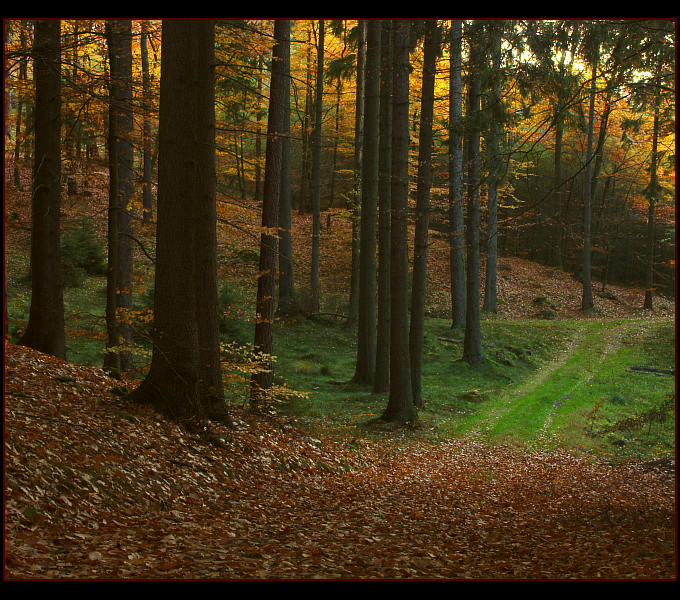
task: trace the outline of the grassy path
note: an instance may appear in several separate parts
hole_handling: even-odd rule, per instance
[[[655,337],[666,324],[662,322],[645,323],[638,321],[606,322],[584,322],[570,341],[559,354],[518,386],[481,406],[468,420],[469,431],[491,439],[518,442],[532,449],[550,448],[565,442],[571,446],[583,445],[583,436],[601,416],[602,404],[618,397],[617,392],[623,379],[628,378],[628,389],[631,384],[630,378],[639,378],[631,383],[644,386],[636,396],[651,395],[659,398],[665,386],[671,389],[672,381],[629,374],[626,369],[637,359],[642,359],[640,347],[652,344]],[[619,404],[626,404],[626,398],[621,398]]]

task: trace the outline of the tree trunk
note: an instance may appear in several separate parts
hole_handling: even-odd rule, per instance
[[[590,95],[589,120],[587,139],[586,168],[586,173],[584,187],[584,211],[583,215],[584,233],[584,242],[582,262],[582,283],[583,289],[581,306],[583,310],[591,310],[594,306],[592,288],[591,265],[591,203],[592,181],[592,166],[593,152],[592,154],[594,121],[597,70],[599,51],[599,45],[592,62],[592,75]]]
[[[317,44],[317,69],[315,91],[315,111],[314,128],[312,134],[312,202],[313,224],[312,241],[311,274],[310,288],[311,294],[311,313],[318,313],[320,309],[320,290],[319,271],[321,227],[320,218],[321,172],[321,159],[322,123],[323,109],[322,105],[323,99],[324,39],[325,26],[323,20],[319,20],[319,24]]]
[[[285,94],[289,69],[288,54],[290,31],[290,20],[277,20],[275,24],[271,82],[270,87],[270,103],[267,132],[262,218],[262,231],[260,245],[260,254],[254,351],[262,356],[263,369],[252,375],[250,389],[250,408],[255,412],[265,412],[273,381],[273,335],[274,301],[276,274],[276,236],[271,234],[278,226],[279,203],[281,187],[282,149],[283,136],[285,131],[285,113],[284,104],[290,100]],[[320,36],[320,46],[323,47],[323,36]]]
[[[360,183],[363,143],[364,112],[365,67],[366,53],[366,21],[358,20],[358,26],[356,87],[355,118],[354,159],[354,186],[350,195],[352,227],[351,265],[348,327],[353,327],[357,324],[359,308],[360,264],[360,239],[359,235],[360,209],[359,199],[361,182]]]
[[[226,419],[226,408],[215,383],[217,375],[212,371],[219,362],[219,347],[214,344],[217,326],[216,293],[213,252],[215,247],[212,241],[216,234],[212,213],[215,209],[214,25],[207,20],[168,20],[163,22],[163,51],[161,61],[161,93],[159,119],[158,198],[153,341],[152,362],[147,376],[131,396],[135,400],[154,404],[161,412],[191,428],[203,429],[206,417]]]
[[[127,371],[132,367],[131,354],[119,347],[130,345],[131,334],[127,312],[132,307],[132,296],[131,291],[133,263],[131,232],[131,206],[134,194],[133,150],[132,143],[133,116],[132,111],[132,32],[130,20],[112,20],[106,22],[106,33],[110,64],[109,113],[109,171],[110,175],[108,221],[109,225],[108,238],[107,299],[106,314],[108,337],[104,366],[116,370]]]
[[[648,190],[648,201],[647,246],[647,262],[646,267],[644,309],[653,310],[653,285],[654,263],[655,233],[655,206],[657,195],[659,191],[657,168],[658,137],[659,133],[660,85],[658,77],[657,76],[654,109],[653,132],[652,150],[650,170],[650,182]]]
[[[487,254],[484,305],[485,310],[494,314],[498,312],[497,301],[497,267],[498,263],[497,200],[500,169],[499,164],[501,159],[499,151],[499,147],[502,134],[502,103],[500,86],[501,70],[501,31],[502,24],[493,22],[487,26],[490,30],[492,62],[490,99],[488,109],[491,116],[491,122],[489,126],[487,146],[488,185]]]
[[[357,336],[357,355],[354,381],[358,383],[373,384],[375,371],[376,341],[376,237],[378,190],[378,151],[379,131],[380,35],[381,23],[377,20],[370,20],[367,25],[367,44],[365,72],[364,130],[363,137],[361,191],[360,264],[359,306]]]
[[[454,19],[451,28],[451,46],[449,112],[449,133],[450,137],[449,160],[449,226],[451,295],[452,309],[452,327],[464,328],[466,311],[464,245],[463,171],[462,130],[462,84],[461,80],[462,22]]]
[[[150,122],[150,114],[152,105],[151,96],[150,77],[147,42],[148,44],[148,22],[145,20],[141,20],[141,37],[140,42],[142,69],[143,115],[143,166],[142,199],[143,221],[150,224],[153,220],[152,179],[151,125]]]
[[[381,34],[380,112],[379,161],[378,265],[378,301],[377,316],[376,361],[373,393],[383,393],[389,391],[390,323],[390,229],[391,195],[390,191],[391,181],[391,130],[392,108],[392,32],[391,21],[383,19]]]
[[[392,203],[391,232],[391,271],[390,290],[391,294],[390,389],[388,403],[382,416],[383,420],[400,424],[415,421],[417,416],[413,400],[410,376],[408,306],[408,255],[407,240],[408,192],[409,109],[409,42],[411,23],[407,20],[393,20],[394,31],[392,151],[392,176],[391,199]]]
[[[31,250],[32,293],[28,326],[19,344],[65,359],[65,334],[60,243],[61,163],[60,148],[61,112],[61,39],[60,34],[61,22],[57,20],[40,20],[35,22],[34,53],[34,75],[35,87],[34,132],[35,142],[33,172]]]
[[[289,32],[287,40],[283,42],[281,50],[281,58],[283,65],[288,70],[283,75],[283,115],[282,144],[281,185],[279,204],[279,289],[278,312],[279,316],[291,316],[299,312],[295,293],[292,242],[292,222],[290,152],[290,55]]]
[[[481,92],[480,71],[482,63],[482,54],[479,39],[482,27],[478,24],[473,24],[470,29],[470,57],[467,122],[466,133],[468,147],[467,214],[466,232],[467,248],[466,324],[464,341],[463,360],[472,365],[479,364],[484,358],[481,341],[480,310],[480,153],[480,102]]]
[[[409,350],[411,369],[411,379],[414,405],[419,408],[423,406],[422,393],[422,360],[427,273],[429,214],[431,179],[431,164],[433,137],[434,92],[436,72],[436,61],[439,48],[439,31],[435,20],[427,20],[424,47],[419,136],[418,166],[416,200],[416,217],[411,302],[411,317],[409,337]]]

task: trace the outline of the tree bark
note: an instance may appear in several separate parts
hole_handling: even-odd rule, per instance
[[[357,337],[357,355],[354,382],[372,385],[375,373],[376,342],[376,235],[378,192],[378,139],[379,133],[380,33],[381,23],[377,20],[370,20],[367,25],[366,75],[361,187],[360,268],[359,305]]]
[[[273,49],[272,70],[270,89],[270,100],[265,157],[265,165],[259,271],[257,295],[257,310],[254,347],[255,353],[261,355],[262,369],[252,375],[250,385],[250,407],[253,412],[261,413],[265,412],[273,381],[273,331],[277,238],[273,233],[278,226],[279,205],[281,186],[283,143],[286,129],[284,104],[290,101],[285,94],[287,86],[289,52],[290,20],[276,20],[274,30],[275,44]]]
[[[32,292],[28,326],[19,344],[65,359],[65,333],[61,261],[60,252],[61,158],[60,154],[61,108],[61,40],[60,36],[61,22],[57,20],[38,20],[35,24],[34,51],[34,76],[35,84],[34,135],[35,140],[31,210],[32,227],[31,234],[31,256]]]
[[[428,20],[426,24],[424,47],[419,136],[418,166],[416,200],[416,217],[411,302],[411,317],[409,337],[409,349],[411,369],[411,379],[414,405],[419,408],[423,406],[422,393],[422,361],[427,273],[429,213],[431,178],[431,162],[433,139],[434,94],[436,71],[436,61],[439,48],[439,31],[435,20]]]
[[[409,20],[393,20],[394,33],[392,151],[392,181],[391,194],[392,206],[391,229],[391,274],[390,286],[391,294],[390,389],[388,403],[381,419],[399,424],[416,421],[417,415],[413,400],[410,373],[408,319],[408,258],[407,235],[409,122],[409,41],[411,25]]]
[[[376,360],[373,393],[383,393],[389,391],[390,305],[390,265],[391,157],[392,82],[392,29],[390,20],[383,20],[381,34],[380,112],[379,163],[378,261],[378,281],[377,286],[378,300],[377,317]]]
[[[482,63],[482,54],[479,39],[482,27],[478,24],[472,24],[470,34],[470,58],[466,136],[468,148],[467,189],[467,219],[466,228],[467,250],[466,322],[463,355],[463,360],[472,365],[478,365],[484,358],[481,340],[480,307],[480,149],[480,108],[481,90],[480,71]]]
[[[464,328],[466,312],[464,240],[463,160],[462,141],[462,84],[461,80],[462,24],[461,20],[453,20],[451,27],[451,48],[449,106],[449,133],[450,137],[449,158],[449,226],[451,295],[452,313],[452,328]]]

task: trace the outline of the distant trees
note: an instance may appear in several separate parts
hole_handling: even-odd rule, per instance
[[[35,22],[35,33],[33,50],[35,91],[34,129],[33,182],[31,202],[31,301],[28,325],[20,343],[45,353],[65,358],[65,333],[61,259],[60,253],[61,161],[61,20],[40,20]]]

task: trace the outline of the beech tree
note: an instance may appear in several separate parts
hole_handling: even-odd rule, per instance
[[[34,128],[33,186],[31,200],[31,301],[28,325],[19,343],[45,353],[64,358],[66,353],[61,259],[60,248],[61,164],[61,20],[37,20],[35,24],[34,45],[33,49],[35,92]]]
[[[217,319],[216,250],[214,51],[214,22],[207,20],[165,20],[162,25],[163,44],[160,90],[157,222],[152,361],[147,376],[130,395],[134,400],[155,405],[162,412],[191,428],[202,428],[207,418],[229,422],[222,387]]]

